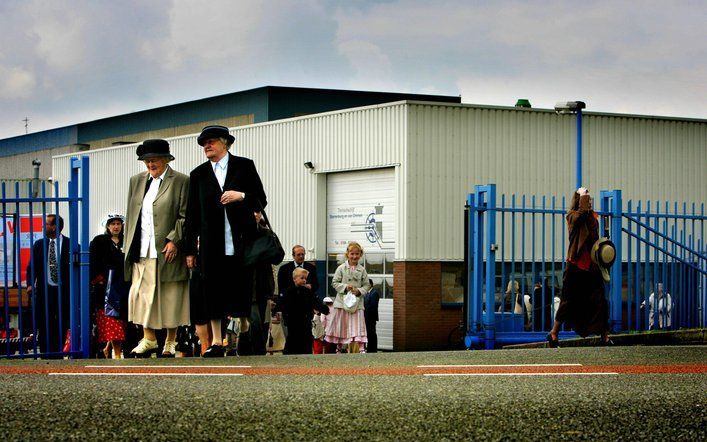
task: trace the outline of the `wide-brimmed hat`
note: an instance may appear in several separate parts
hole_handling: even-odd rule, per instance
[[[616,251],[614,243],[608,238],[602,237],[597,240],[592,247],[590,254],[592,260],[599,268],[603,278],[607,283],[610,282],[610,278],[609,269],[613,264],[616,258]]]
[[[125,218],[124,215],[114,212],[110,212],[105,216],[101,223],[102,226],[105,227],[112,221],[115,220],[119,220],[123,223],[125,222]]]
[[[150,139],[145,141],[137,147],[136,152],[138,156],[138,160],[145,160],[151,158],[165,157],[174,160],[174,156],[171,155],[169,143],[165,140],[161,139]]]
[[[210,139],[214,139],[223,138],[227,140],[229,144],[233,144],[235,137],[231,135],[227,127],[218,125],[211,125],[203,128],[201,133],[197,139],[199,145],[203,146],[205,142]]]

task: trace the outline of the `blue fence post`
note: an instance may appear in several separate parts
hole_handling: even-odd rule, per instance
[[[485,313],[483,321],[485,345],[486,350],[495,348],[495,333],[496,329],[495,316],[495,253],[498,246],[495,242],[496,230],[496,188],[495,184],[488,184],[483,186],[476,186],[476,201],[478,206],[482,206],[482,201],[485,201],[484,207],[479,208],[486,212],[486,219],[485,234],[484,236],[483,226],[478,223],[477,226],[481,237],[477,243],[480,246],[475,251],[479,257],[484,255],[483,242],[483,235],[486,239],[486,258],[485,281]],[[475,267],[476,273],[479,274],[480,267]]]
[[[611,280],[609,284],[609,290],[610,308],[609,315],[610,331],[617,332],[622,331],[622,240],[621,236],[622,232],[622,199],[621,190],[600,191],[600,208],[602,215],[600,222],[600,236],[606,231],[608,231],[614,243],[616,251],[616,258],[614,264],[610,270]],[[610,226],[606,226],[604,217],[609,217]]]
[[[473,273],[472,286],[473,310],[472,325],[475,332],[482,330],[481,312],[482,298],[483,264],[483,245],[484,241],[483,232],[483,219],[484,203],[480,200],[480,196],[477,185],[477,191],[473,198],[474,203],[473,240],[473,252],[474,256],[473,261]]]
[[[70,198],[77,198],[72,203],[73,211],[71,216],[76,222],[72,223],[71,233],[73,238],[79,238],[78,226],[80,222],[80,249],[78,253],[79,265],[78,272],[72,273],[72,290],[79,289],[80,298],[76,298],[72,292],[72,316],[75,311],[81,314],[79,324],[80,335],[75,333],[74,326],[72,332],[71,348],[72,352],[80,352],[83,358],[90,358],[90,327],[89,284],[89,206],[89,157],[85,155],[80,158],[71,157],[71,182],[76,183],[70,186]],[[79,202],[81,210],[79,219]],[[73,304],[78,300],[78,305]]]
[[[69,274],[69,306],[70,318],[71,346],[70,350],[72,353],[78,351],[80,340],[78,332],[81,315],[77,293],[80,297],[80,292],[78,274],[73,246],[78,239],[78,196],[79,182],[77,162],[77,157],[72,157],[70,162],[71,166],[70,177],[68,184],[69,209],[70,229],[69,237],[71,238],[70,251],[71,272]]]
[[[467,197],[467,204],[469,207],[467,218],[468,230],[468,242],[467,247],[469,251],[468,255],[467,270],[466,268],[468,285],[467,292],[467,329],[466,331],[468,335],[475,334],[479,329],[479,305],[478,298],[475,291],[476,283],[476,256],[477,256],[475,248],[477,240],[476,222],[477,216],[475,195],[470,193]]]
[[[618,332],[622,330],[622,286],[623,282],[622,265],[622,190],[614,190],[612,198],[611,215],[611,233],[616,251],[616,259],[611,271],[611,296],[610,329],[614,332]]]

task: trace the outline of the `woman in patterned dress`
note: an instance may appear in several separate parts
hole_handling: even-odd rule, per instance
[[[127,284],[124,280],[124,266],[123,237],[124,215],[112,213],[107,215],[102,224],[106,229],[105,233],[95,237],[90,244],[90,273],[96,322],[98,329],[98,342],[105,343],[102,352],[108,358],[122,359],[122,344],[125,339],[127,308]],[[119,309],[120,316],[116,317],[106,315],[105,308],[105,294],[109,276],[112,269],[111,284],[117,284],[119,292],[125,294],[121,300]]]

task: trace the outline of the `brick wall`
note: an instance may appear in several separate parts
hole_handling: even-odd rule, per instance
[[[441,309],[441,262],[394,262],[394,350],[399,351],[424,350],[435,350],[446,349],[448,335],[451,329],[457,325],[462,318],[462,309]]]

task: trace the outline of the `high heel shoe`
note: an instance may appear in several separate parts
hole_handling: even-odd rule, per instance
[[[547,339],[549,348],[558,348],[559,346],[559,340],[557,339],[553,339],[551,334],[549,332],[546,336],[546,341]]]

